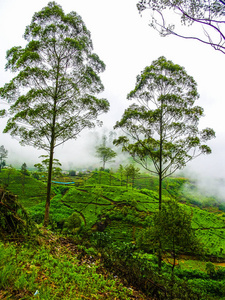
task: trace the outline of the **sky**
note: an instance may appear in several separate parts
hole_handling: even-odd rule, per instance
[[[200,128],[211,127],[216,131],[216,138],[208,143],[212,150],[212,154],[200,157],[192,161],[185,169],[186,174],[195,174],[199,177],[203,176],[208,177],[211,182],[216,178],[225,178],[225,159],[224,155],[225,143],[225,122],[224,113],[225,109],[224,86],[225,55],[196,41],[180,39],[174,36],[160,37],[158,33],[148,25],[148,11],[141,17],[136,8],[137,0],[58,0],[57,3],[61,5],[65,13],[76,11],[82,18],[91,34],[94,50],[106,65],[106,71],[100,75],[105,88],[101,96],[107,98],[110,103],[110,111],[99,118],[103,121],[103,128],[84,132],[75,140],[65,143],[61,148],[56,150],[55,155],[63,164],[64,168],[88,167],[94,161],[97,165],[97,159],[94,155],[94,149],[96,141],[100,141],[103,132],[109,132],[121,117],[125,109],[130,104],[126,97],[129,92],[134,88],[137,76],[144,68],[162,55],[185,68],[188,74],[194,78],[198,85],[198,91],[201,97],[196,104],[203,107],[205,114],[200,123]],[[37,1],[31,0],[0,0],[0,39],[1,43],[0,52],[0,87],[11,79],[13,75],[4,69],[6,62],[6,51],[15,46],[26,46],[23,34],[26,26],[30,24],[33,14],[47,5],[49,1],[41,0]],[[9,134],[2,134],[7,119],[0,119],[0,144],[9,150],[7,163],[22,165],[25,161],[29,168],[40,161],[38,157],[45,152],[33,148],[20,146],[16,139],[12,139]],[[0,107],[5,105],[1,100]]]

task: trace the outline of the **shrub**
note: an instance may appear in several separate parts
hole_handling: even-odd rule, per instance
[[[206,263],[206,269],[207,275],[211,278],[215,278],[216,274],[216,272],[214,264],[210,262]]]
[[[67,220],[64,223],[63,228],[63,232],[68,233],[75,233],[80,227],[82,222],[80,217],[78,213],[74,212],[71,216],[69,216]]]
[[[94,232],[91,237],[91,241],[92,241],[95,247],[100,248],[111,247],[112,238],[111,238],[110,234],[109,234],[106,232],[100,232],[96,231],[98,232]]]

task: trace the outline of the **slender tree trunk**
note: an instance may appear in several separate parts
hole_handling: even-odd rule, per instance
[[[162,201],[162,169],[163,165],[162,167],[163,149],[163,132],[162,115],[162,107],[161,109],[160,126],[160,137],[159,154],[159,174],[158,172],[159,178],[159,211],[161,211]]]
[[[53,101],[54,99],[53,110],[52,114],[53,114],[51,133],[51,140],[50,144],[49,161],[48,176],[47,185],[47,193],[45,210],[44,223],[44,227],[48,226],[49,222],[49,212],[50,208],[51,192],[52,169],[53,164],[53,160],[55,144],[55,129],[56,123],[57,105],[58,85],[59,76],[60,72],[59,73],[60,65],[60,60],[58,60],[57,72],[56,79],[55,91]]]
[[[51,141],[50,145],[49,160],[48,174],[47,185],[47,192],[45,209],[44,224],[45,227],[48,226],[49,222],[49,212],[50,208],[51,192],[52,171],[53,164],[53,160],[55,144],[55,131],[56,113],[55,115],[56,107],[56,99],[55,97],[54,104],[54,109],[52,126]]]
[[[158,192],[159,200],[159,211],[161,211],[162,205],[162,176],[160,171],[159,176],[159,194]]]
[[[52,171],[53,158],[54,152],[54,144],[52,141],[51,146],[49,160],[48,176],[47,187],[47,193],[45,209],[44,224],[45,227],[48,226],[49,222],[49,213],[50,207],[51,193],[51,189]]]
[[[160,137],[159,154],[159,174],[158,172],[159,178],[159,214],[160,214],[162,206],[162,170],[162,161],[163,143],[163,135],[162,112],[162,106],[161,108],[160,125]],[[161,272],[162,254],[162,247],[160,237],[159,238],[159,242],[158,259],[158,265],[159,273]]]

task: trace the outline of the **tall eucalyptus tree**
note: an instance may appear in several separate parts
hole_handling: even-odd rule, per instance
[[[24,37],[27,42],[26,48],[14,47],[7,51],[7,60],[6,69],[16,73],[15,77],[0,90],[1,97],[12,103],[9,112],[11,116],[3,132],[9,133],[13,136],[19,136],[21,145],[32,145],[37,148],[47,150],[49,157],[49,165],[46,206],[44,224],[47,225],[49,221],[50,193],[51,187],[52,165],[55,148],[65,142],[76,137],[83,129],[95,126],[99,114],[107,112],[109,108],[109,102],[105,99],[96,98],[96,94],[104,90],[98,74],[105,70],[105,65],[93,51],[91,36],[82,19],[76,12],[64,13],[63,8],[52,1],[39,12],[35,13],[29,26],[26,27]],[[6,115],[6,111],[1,110],[0,115]]]
[[[135,100],[139,104],[133,104],[126,109],[120,121],[116,123],[115,128],[120,128],[127,134],[114,140],[114,144],[118,145],[122,145],[124,151],[127,151],[133,158],[138,163],[147,170],[159,177],[159,210],[161,210],[162,196],[162,183],[163,179],[169,176],[179,169],[184,167],[188,162],[201,154],[210,154],[211,150],[204,142],[209,140],[215,136],[215,132],[210,127],[199,131],[198,126],[199,120],[203,115],[203,108],[193,105],[198,98],[196,83],[192,77],[187,74],[184,68],[162,57],[161,57],[149,66],[138,76],[135,88],[127,96],[128,100]]]
[[[152,62],[150,66],[145,68],[141,75],[137,76],[136,86],[128,95],[127,99],[138,101],[139,105],[133,103],[124,113],[121,120],[116,123],[115,128],[120,128],[127,134],[114,140],[114,144],[118,145],[122,145],[124,151],[127,151],[133,158],[138,163],[147,170],[158,176],[159,182],[159,217],[161,217],[162,201],[162,183],[163,179],[169,176],[179,169],[183,167],[191,160],[202,154],[207,154],[211,153],[211,149],[202,143],[216,136],[213,129],[207,128],[200,131],[198,128],[199,119],[203,116],[203,108],[193,105],[198,98],[196,83],[192,77],[187,74],[184,68],[162,57],[157,60]],[[161,266],[162,256],[161,252],[162,246],[161,240],[159,237],[158,260],[158,267],[161,272]]]

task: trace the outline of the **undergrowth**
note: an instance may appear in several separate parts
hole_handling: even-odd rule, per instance
[[[66,239],[57,237],[46,231],[42,237],[37,237],[35,241],[31,241],[26,243],[15,244],[5,243],[7,244],[0,243],[0,299],[7,299],[77,299],[132,299],[135,292],[132,288],[125,287],[120,280],[115,278],[103,268],[100,258],[93,258],[88,252],[80,251],[84,248],[75,245]],[[136,299],[146,299],[140,292]]]

